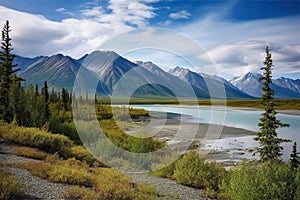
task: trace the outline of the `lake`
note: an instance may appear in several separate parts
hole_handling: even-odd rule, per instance
[[[179,114],[182,115],[190,117],[183,117],[182,120],[186,120],[198,123],[204,123],[215,124],[245,129],[253,131],[258,131],[258,127],[257,125],[259,121],[260,115],[263,111],[258,109],[243,109],[227,107],[213,106],[199,106],[159,105],[132,105],[129,107],[137,108],[141,108],[149,111],[156,112],[162,112]],[[279,136],[288,139],[290,139],[297,142],[298,146],[298,151],[300,151],[300,115],[281,114],[277,114],[277,118],[281,120],[284,123],[290,124],[290,127],[286,128],[282,128],[278,129]],[[218,147],[227,148],[229,143],[232,144],[232,138],[230,139],[222,139],[215,141],[209,141],[210,146]],[[244,143],[243,148],[247,148],[257,146],[257,143],[253,141],[253,137],[251,136],[239,138],[239,142]],[[284,160],[287,160],[291,151],[291,147],[293,143],[286,143],[283,145],[284,149]]]

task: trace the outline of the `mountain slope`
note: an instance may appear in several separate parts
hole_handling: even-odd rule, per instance
[[[39,87],[42,87],[44,81],[47,81],[49,87],[55,87],[55,89],[60,89],[64,87],[70,91],[72,91],[75,79],[78,72],[81,66],[78,62],[70,57],[59,54],[49,57],[42,57],[38,60],[29,66],[28,66],[26,70],[19,75],[26,80],[26,85],[33,84],[38,84]],[[88,77],[93,80],[97,80],[97,77],[90,71],[84,68],[82,68],[84,74]],[[107,94],[107,90],[105,85],[99,83],[100,85],[99,89],[99,93]]]
[[[224,79],[217,76],[212,76],[205,74],[199,74],[188,69],[177,67],[168,71],[172,74],[189,83],[195,87],[202,90],[207,91],[208,91],[211,98],[215,98],[242,99],[247,99],[254,98],[250,96],[241,91],[237,88]]]
[[[280,87],[287,88],[295,92],[300,94],[300,79],[293,80],[293,79],[281,77],[281,78],[273,80],[273,83]]]
[[[29,58],[16,55],[16,56],[13,61],[13,64],[17,64],[18,66],[17,65],[16,69],[18,68],[22,69],[17,72],[18,75],[24,71],[25,71],[27,67],[34,63],[38,60],[42,58],[44,56],[41,56],[33,58]]]
[[[191,85],[185,81],[176,76],[161,69],[160,67],[149,61],[148,62],[136,61],[135,62],[135,63],[143,67],[149,71],[153,73],[172,84],[172,88],[174,88],[176,92],[181,93],[190,93],[189,90],[189,89],[193,89],[195,94],[188,94],[184,95],[187,96],[194,97],[191,95],[194,95],[199,98],[209,98],[209,93],[205,90],[201,88],[193,87],[195,86]]]
[[[242,91],[246,93],[255,97],[260,97],[262,94],[262,84],[259,80],[259,78],[263,75],[258,74],[248,73],[245,76],[237,77],[231,80],[230,82]],[[273,83],[270,84],[270,86],[274,91],[275,89],[275,98],[300,98],[300,94],[295,91],[291,90],[288,85],[283,86],[282,81],[286,81],[284,80],[273,80]],[[279,85],[275,84],[279,82]]]
[[[135,97],[152,97],[150,96],[171,97],[177,96],[184,97],[188,97],[192,95],[187,94],[186,86],[182,84],[182,88],[176,89],[173,82],[169,79],[164,79],[166,78],[162,76],[162,73],[156,73],[140,65],[133,63],[126,59],[120,56],[114,52],[108,51],[95,51],[88,55],[86,55],[78,60],[82,65],[88,69],[97,73],[103,83],[105,83],[111,95],[124,96],[132,95]],[[174,95],[174,91],[178,92]],[[170,78],[173,75],[169,75]]]

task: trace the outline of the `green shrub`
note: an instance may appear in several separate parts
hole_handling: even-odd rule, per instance
[[[114,169],[106,168],[91,168],[83,162],[78,161],[74,159],[60,160],[56,153],[46,158],[45,162],[17,163],[14,164],[15,166],[25,168],[37,176],[48,179],[53,182],[67,183],[75,186],[66,191],[65,196],[68,199],[90,199],[113,200],[149,199],[153,199],[157,194],[156,190],[152,187],[137,183],[133,184],[130,179],[120,172]]]
[[[63,153],[61,155],[64,159],[73,158],[74,158],[77,160],[86,162],[87,164],[91,166],[94,165],[99,167],[100,166],[104,167],[105,165],[100,162],[90,153],[88,149],[87,149],[83,146],[73,146],[69,148],[65,148]]]
[[[80,137],[79,137],[75,126],[73,122],[61,122],[57,120],[52,119],[51,123],[50,121],[49,131],[53,133],[63,134],[64,135],[71,139],[75,144],[80,145],[82,144]]]
[[[81,162],[74,159],[69,159],[65,161],[63,160],[57,160],[57,158],[49,157],[50,158],[45,160],[47,161],[45,162],[17,163],[16,166],[25,168],[35,175],[44,178],[49,179],[50,181],[70,184],[73,185],[78,185],[82,186],[91,187],[92,185],[92,175],[88,172],[89,168],[86,164]]]
[[[24,157],[36,159],[41,160],[45,159],[49,154],[46,153],[34,148],[28,147],[18,147],[16,148],[15,149],[15,154],[20,156],[24,156]]]
[[[114,120],[103,120],[99,121],[101,127],[103,131],[110,140],[117,146],[125,150],[127,150],[131,152],[142,153],[152,152],[159,149],[164,147],[166,145],[165,144],[161,142],[150,137],[148,138],[144,138],[136,137],[128,135],[122,130],[118,126]]]
[[[200,158],[197,152],[193,151],[193,152],[188,153],[176,162],[175,167],[173,178],[179,183],[190,186],[198,188],[204,188],[211,196],[215,196],[216,193],[219,189],[219,185],[221,184],[222,180],[226,173],[226,170],[222,167],[217,166],[216,162],[205,162],[205,158]]]
[[[101,200],[100,195],[92,190],[93,189],[83,187],[75,186],[70,186],[64,193],[64,197],[68,200],[79,200],[77,199],[86,200]]]
[[[0,198],[1,200],[16,199],[24,194],[25,190],[25,186],[19,183],[15,177],[11,176],[8,175],[5,171],[1,170],[0,171]]]
[[[47,152],[52,153],[59,152],[66,148],[73,146],[73,142],[65,136],[57,134],[52,134],[43,130],[42,130],[35,128],[31,128],[19,127],[11,125],[3,125],[7,128],[2,129],[1,132],[1,136],[5,139],[7,139],[15,142],[22,145],[27,146],[34,147]]]
[[[172,179],[174,175],[174,172],[176,167],[175,163],[177,162],[174,162],[169,165],[158,170],[151,172],[152,175],[161,177],[165,178],[169,178]]]
[[[261,200],[268,200],[297,199],[296,192],[299,191],[299,180],[297,180],[297,174],[292,170],[290,165],[285,163],[268,163],[263,164],[260,166],[244,163],[237,167],[233,169],[229,183],[230,184],[224,185],[224,183],[222,187],[225,192],[221,195],[224,199],[241,200],[245,199],[252,200],[260,199]]]
[[[133,184],[130,179],[120,172],[116,170],[108,168],[99,168],[93,173],[96,175],[94,180],[93,189],[100,194],[100,199],[105,200],[120,200],[141,199],[153,199],[157,194],[155,188],[139,183]]]

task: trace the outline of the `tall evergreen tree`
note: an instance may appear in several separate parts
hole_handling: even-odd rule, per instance
[[[295,141],[294,144],[292,148],[292,153],[290,155],[291,159],[290,157],[291,166],[294,170],[295,169],[299,167],[300,165],[300,157],[297,155],[300,154],[298,151],[297,153],[297,144]]]
[[[69,95],[68,91],[64,88],[62,88],[61,96],[61,100],[62,108],[66,111],[68,111]]]
[[[9,96],[9,106],[11,117],[10,115],[11,119],[8,121],[13,121],[19,125],[24,125],[25,121],[25,94],[24,87],[22,86],[20,81],[16,75],[14,75],[13,78],[13,80],[10,87]]]
[[[47,81],[44,81],[44,85],[41,92],[41,96],[43,96],[45,106],[44,104],[45,111],[44,109],[44,117],[45,119],[49,119],[50,115],[49,104],[50,103],[49,100],[49,95]]]
[[[9,93],[10,87],[12,83],[12,75],[20,69],[13,70],[15,69],[12,69],[18,65],[13,65],[13,60],[15,56],[11,53],[13,49],[11,46],[11,40],[12,40],[9,35],[9,33],[11,30],[9,25],[9,21],[6,21],[2,31],[2,38],[0,56],[0,119],[4,120],[9,121],[11,113],[9,113]]]
[[[50,101],[51,103],[55,103],[59,101],[58,96],[54,89],[54,88],[53,86],[50,94]]]
[[[274,108],[274,95],[275,91],[269,87],[272,82],[272,71],[273,63],[269,47],[267,45],[266,50],[266,55],[264,63],[264,67],[260,69],[264,71],[263,75],[260,79],[263,85],[262,89],[263,93],[261,97],[261,102],[264,106],[264,111],[261,115],[260,121],[258,125],[260,127],[260,131],[256,133],[256,137],[254,139],[260,143],[259,147],[255,153],[260,153],[260,161],[281,161],[283,147],[280,145],[284,142],[289,142],[289,140],[283,139],[278,137],[276,130],[281,127],[288,127],[289,125],[283,123],[275,117],[277,113]]]
[[[26,107],[28,119],[26,127],[27,126],[37,126],[37,119],[38,115],[37,108],[37,99],[36,94],[34,88],[35,87],[31,84],[30,84],[26,92]]]

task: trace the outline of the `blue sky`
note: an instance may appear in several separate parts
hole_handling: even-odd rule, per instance
[[[274,77],[284,76],[294,78],[300,78],[300,1],[270,1],[237,1],[199,1],[195,0],[189,1],[163,0],[111,0],[107,1],[59,0],[0,0],[0,23],[4,24],[6,19],[10,20],[12,28],[13,45],[16,54],[31,57],[41,55],[50,55],[60,53],[77,58],[94,50],[101,48],[101,44],[125,32],[147,27],[158,27],[176,31],[185,35],[202,46],[205,51],[213,61],[214,68],[223,76],[228,79],[250,72],[259,72],[264,55],[264,46],[267,44],[271,46],[274,60]],[[128,53],[127,58],[134,60],[151,60],[163,67],[174,67],[178,65],[189,67],[185,62],[180,62],[176,56],[161,51],[145,52]],[[198,66],[198,71],[210,74],[212,66]],[[206,57],[199,54],[198,58]],[[159,37],[157,34],[152,37]]]

